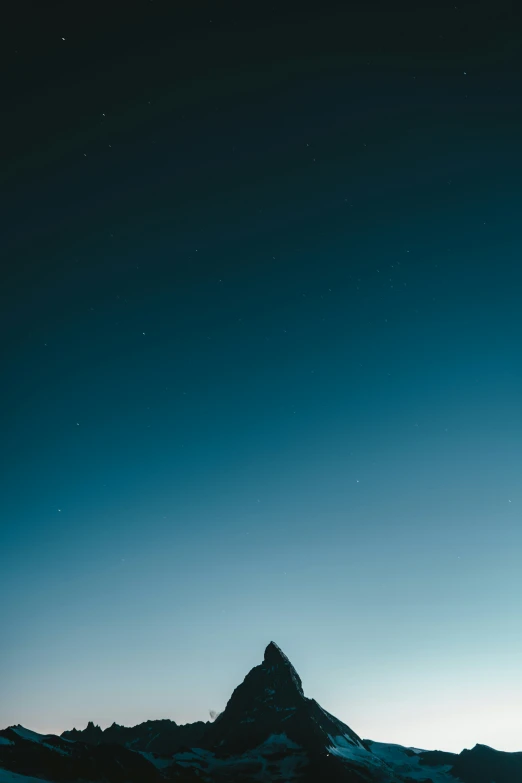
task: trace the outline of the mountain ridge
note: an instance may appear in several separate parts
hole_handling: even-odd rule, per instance
[[[84,730],[73,729],[63,732],[61,736],[66,739],[82,741],[92,745],[101,744],[120,744],[130,748],[137,744],[138,749],[163,755],[171,755],[183,747],[197,745],[200,741],[207,723],[200,721],[184,724],[178,724],[174,721],[167,719],[145,721],[132,727],[127,727],[115,723],[103,730],[90,721]]]
[[[210,783],[338,783],[493,783],[522,783],[522,753],[505,753],[480,744],[456,754],[440,751],[427,751],[362,739],[348,726],[322,708],[318,702],[306,696],[298,673],[288,658],[274,641],[265,648],[262,662],[252,668],[233,692],[224,710],[214,721],[179,725],[170,719],[148,720],[130,728],[115,723],[103,730],[90,721],[85,729],[64,731],[61,736],[38,734],[18,725],[0,731],[0,783],[33,783],[39,780],[55,783]]]

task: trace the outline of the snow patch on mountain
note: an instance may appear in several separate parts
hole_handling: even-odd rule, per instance
[[[329,753],[350,759],[367,759],[371,755],[369,751],[362,746],[356,744],[349,738],[344,735],[340,735],[333,737],[329,735],[329,739],[332,744],[328,748]]]
[[[10,727],[12,731],[22,738],[26,740],[39,743],[43,742],[46,736],[27,729],[21,725],[18,725]]]
[[[217,757],[210,751],[202,749],[196,749],[176,754],[173,758],[173,762],[184,768],[196,768],[203,781],[212,781],[214,775],[225,772],[241,775],[248,774],[250,780],[260,783],[270,782],[289,783],[298,775],[307,764],[308,760],[303,749],[284,734],[280,733],[271,735],[259,746],[243,754],[224,758]]]
[[[416,781],[430,781],[430,783],[446,783],[453,778],[449,775],[452,765],[431,766],[421,764],[421,754],[426,751],[404,747],[396,744],[389,744],[369,741],[372,753],[383,761],[398,775],[404,776]]]
[[[138,751],[141,755],[155,767],[159,770],[165,769],[173,765],[173,759],[171,758],[159,756],[153,753],[148,752],[144,751]]]
[[[62,738],[56,738],[52,735],[43,735],[27,729],[21,725],[18,725],[10,727],[13,732],[18,735],[21,739],[39,744],[61,755],[67,756],[70,755],[68,751],[58,745],[50,741],[54,738],[57,743],[62,742]]]
[[[50,781],[39,778],[30,777],[22,775],[0,768],[0,783],[50,783]]]

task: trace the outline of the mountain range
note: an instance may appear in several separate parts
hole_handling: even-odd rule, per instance
[[[410,748],[362,739],[349,727],[325,710],[315,700],[305,696],[300,678],[292,664],[277,645],[271,641],[265,651],[263,661],[252,669],[232,694],[224,711],[213,721],[181,725],[169,720],[148,721],[133,727],[113,725],[104,730],[90,722],[84,730],[71,729],[59,736],[38,734],[19,725],[0,730],[0,783],[102,783],[164,783],[169,781],[211,783],[396,783],[522,783],[522,753],[504,753],[480,744],[459,754]]]

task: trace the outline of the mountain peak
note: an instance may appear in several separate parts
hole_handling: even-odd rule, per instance
[[[265,675],[269,674],[275,677],[279,690],[283,681],[291,680],[291,687],[296,689],[301,697],[304,697],[301,679],[290,661],[278,645],[271,641],[265,649],[263,663],[258,668],[262,670]]]
[[[365,754],[369,752],[358,736],[347,726],[322,709],[315,701],[304,696],[301,680],[289,659],[273,641],[265,649],[263,662],[252,669],[241,684],[235,689],[225,709],[206,730],[203,747],[226,753],[240,753],[259,746],[273,736],[284,735],[299,746],[314,750],[326,756],[333,737],[339,737],[351,747],[356,747]]]
[[[264,663],[289,662],[288,659],[279,646],[275,642],[271,641],[266,648],[264,654]]]

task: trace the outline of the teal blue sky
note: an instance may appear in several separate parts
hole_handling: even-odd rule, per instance
[[[4,282],[1,403],[0,600],[0,726],[21,723],[39,732],[167,717],[187,723],[220,708],[272,638],[281,646],[301,674],[306,692],[364,737],[457,751],[480,742],[505,750],[520,750],[520,719],[522,499],[521,224],[520,77],[508,18],[477,3],[413,13],[356,10],[276,16],[177,14],[163,4],[131,14],[121,28],[117,15],[98,33],[95,8],[83,27],[58,3],[42,34],[38,15],[10,65],[14,77],[7,96],[9,149],[2,184]]]

